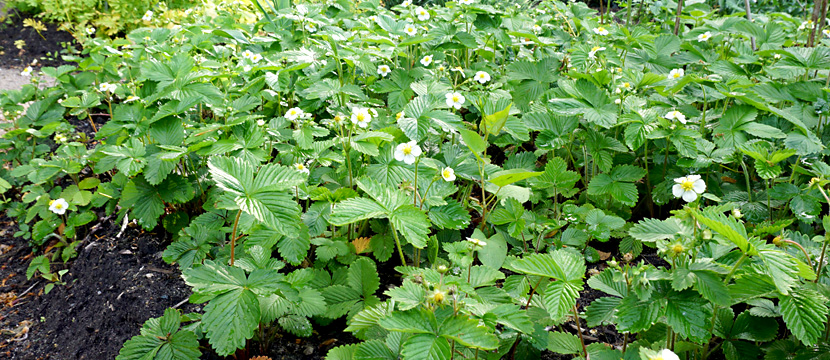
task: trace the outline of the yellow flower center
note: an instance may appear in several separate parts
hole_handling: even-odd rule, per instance
[[[631,87],[630,83],[626,82],[622,85],[626,88],[630,88]]]
[[[63,208],[63,205],[61,203],[57,203],[53,205],[55,206],[55,208],[59,210]]]
[[[681,253],[685,250],[682,244],[676,244],[674,245],[673,245],[671,250],[676,254],[680,254]]]
[[[410,155],[412,153],[412,149],[411,145],[406,145],[402,148],[402,152],[405,154],[403,155]]]
[[[598,32],[603,32],[605,31],[604,27],[599,27],[597,28]]]
[[[396,114],[396,120],[397,120],[401,119],[404,115],[404,113],[402,112],[400,112]]]
[[[305,168],[304,165],[300,164],[298,164],[296,165],[298,170],[303,170]]]
[[[595,46],[597,47],[593,47],[591,51],[594,52],[598,51],[600,48],[599,46]]]
[[[442,176],[445,178],[449,178],[452,174],[450,170],[448,169],[446,169],[442,171]]]
[[[364,121],[365,117],[365,115],[361,113],[357,114],[357,120],[360,122]]]
[[[694,187],[694,182],[689,180],[684,180],[681,184],[681,188],[685,191],[692,191]]]
[[[338,122],[342,121],[342,117],[339,115],[338,115],[334,117],[334,121],[337,122]]]
[[[452,96],[452,101],[455,102],[459,102],[459,97],[457,95],[453,95],[455,96]]]

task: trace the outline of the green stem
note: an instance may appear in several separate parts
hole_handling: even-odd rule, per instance
[[[406,266],[406,262],[405,258],[397,232],[393,224],[390,221],[390,227],[391,227],[398,252],[401,259],[402,266]]]
[[[744,173],[747,190],[748,198],[748,202],[751,203],[752,201],[752,193],[750,180],[750,176],[746,165],[743,159],[743,156],[741,156],[741,165]]]
[[[239,209],[235,218],[232,234],[230,246],[230,265],[232,266],[234,265],[235,249],[235,245],[237,229],[242,210],[240,208],[240,211]]]

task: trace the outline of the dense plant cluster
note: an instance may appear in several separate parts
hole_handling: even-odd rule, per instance
[[[15,9],[25,14],[35,14],[40,18],[50,23],[58,23],[61,29],[75,33],[92,35],[98,33],[111,36],[140,27],[158,24],[168,23],[172,20],[187,18],[193,11],[185,7],[193,2],[186,0],[166,0],[162,1],[140,0],[110,0],[106,1],[90,0],[10,0],[5,2],[8,9]]]
[[[230,356],[254,342],[265,343],[278,332],[310,337],[314,327],[345,317],[358,342],[333,348],[328,359],[371,359],[538,358],[543,350],[593,359],[751,359],[813,359],[828,354],[828,186],[830,175],[826,155],[830,50],[826,36],[806,47],[813,24],[783,13],[723,16],[704,1],[686,1],[674,35],[676,3],[653,4],[615,22],[580,3],[488,4],[465,0],[425,8],[405,2],[385,10],[377,1],[320,3],[258,2],[219,7],[188,25],[134,30],[124,39],[89,38],[74,65],[43,69],[58,85],[44,90],[31,85],[0,95],[0,106],[14,124],[2,138],[4,208],[36,249],[53,240],[61,250],[37,257],[29,270],[58,282],[47,257],[71,259],[82,234],[100,214],[116,214],[119,224],[166,230],[173,238],[163,258],[178,265],[193,293],[190,302],[207,304],[200,315],[170,311],[150,321],[123,348],[118,359],[195,359],[208,346],[220,356]],[[586,340],[584,329],[611,325],[625,337],[617,346]],[[606,294],[585,306],[576,301],[587,288]],[[402,276],[396,284],[381,284],[380,274],[393,269]]]

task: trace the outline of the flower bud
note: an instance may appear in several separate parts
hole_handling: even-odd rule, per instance
[[[741,209],[735,208],[732,211],[732,216],[737,219],[741,219],[743,216],[740,210]]]
[[[712,239],[712,235],[713,237],[711,230],[707,229],[704,229],[702,233],[702,238],[706,240],[708,240]]]

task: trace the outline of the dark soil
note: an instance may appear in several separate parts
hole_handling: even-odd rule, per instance
[[[191,291],[181,278],[181,274],[177,267],[166,264],[160,257],[168,242],[164,233],[146,232],[129,226],[120,238],[115,238],[120,229],[107,217],[94,227],[78,249],[78,257],[65,266],[59,262],[51,264],[54,272],[65,268],[70,271],[62,278],[67,285],[56,285],[50,293],[44,294],[45,280],[38,278],[26,280],[25,273],[32,256],[27,241],[12,236],[18,229],[5,217],[0,223],[0,273],[0,359],[78,359],[113,359],[127,339],[138,334],[141,326],[147,319],[161,316],[166,308],[177,306],[184,312],[200,312],[202,305],[186,303]],[[332,347],[358,341],[351,334],[341,331],[347,326],[343,318],[325,326],[316,326],[313,337],[302,339],[289,335],[275,335],[264,354],[260,353],[260,344],[251,343],[249,356],[268,355],[274,359],[321,360]],[[203,342],[203,359],[222,359],[209,351],[208,345]],[[28,324],[28,331],[16,334],[4,330],[16,330]]]
[[[0,355],[10,359],[111,359],[115,357],[124,341],[137,334],[142,323],[152,317],[159,317],[165,309],[178,304],[190,295],[189,288],[182,282],[178,269],[163,262],[160,257],[163,250],[162,237],[133,228],[128,228],[120,239],[115,237],[119,229],[109,220],[95,227],[78,249],[78,257],[68,265],[69,272],[63,276],[66,285],[56,285],[50,293],[42,294],[46,280],[34,278],[28,282],[25,278],[25,271],[29,261],[26,257],[30,251],[25,240],[11,238],[8,230],[0,240],[0,244],[12,246],[11,250],[0,258],[5,265],[0,271],[0,277],[7,280],[0,288],[0,294],[9,293],[19,296],[11,305],[0,308],[0,329],[12,329],[24,322],[31,324],[28,334],[9,339],[15,335],[1,335]],[[183,311],[199,311],[198,305],[180,304]],[[63,268],[63,263],[53,263],[53,271]]]
[[[6,67],[25,67],[31,64],[34,60],[38,60],[38,66],[57,66],[65,64],[60,55],[65,46],[75,46],[74,38],[68,32],[56,30],[59,25],[44,23],[48,30],[41,32],[42,38],[34,28],[23,26],[23,20],[30,16],[13,11],[6,16],[11,23],[3,21],[0,25],[0,64]],[[25,41],[25,45],[22,50],[18,49],[14,43],[19,40]]]

